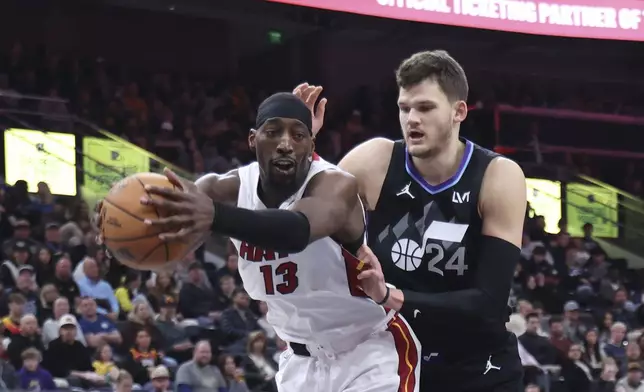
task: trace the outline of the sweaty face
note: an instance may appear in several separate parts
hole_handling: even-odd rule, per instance
[[[414,157],[422,158],[435,155],[453,136],[458,136],[456,127],[464,120],[467,114],[467,107],[464,101],[451,102],[438,83],[432,79],[427,79],[422,82],[408,88],[400,88],[398,102],[400,124],[409,153]]]
[[[292,187],[297,188],[297,184],[306,177],[310,166],[310,158],[313,152],[313,143],[310,131],[303,123],[295,119],[279,118],[268,119],[258,130],[250,133],[249,142],[251,149],[255,149],[257,160],[259,164],[263,180],[269,185],[279,187]]]

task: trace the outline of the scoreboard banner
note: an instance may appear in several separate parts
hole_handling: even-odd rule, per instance
[[[568,224],[568,231],[573,236],[579,237],[583,236],[583,232],[582,228],[585,223],[592,223],[594,230],[593,235],[597,237],[608,238],[617,238],[619,234],[618,220],[619,216],[618,210],[619,206],[618,197],[617,193],[605,188],[596,186],[574,183],[570,183],[566,185],[566,191],[567,207],[566,212]]]
[[[618,40],[644,41],[644,2],[640,0],[559,0],[537,1],[515,0],[267,0],[267,1],[402,20],[531,34],[553,36]]]
[[[83,160],[84,176],[84,188],[83,186],[84,197],[104,197],[109,191],[113,183],[118,181],[127,176],[140,172],[150,172],[150,161],[148,157],[135,149],[120,142],[112,140],[90,137],[83,137],[83,148],[84,156]]]
[[[12,185],[19,180],[25,180],[28,185],[28,190],[31,194],[37,192],[37,183],[46,182],[49,186],[51,193],[55,195],[73,196],[77,195],[75,135],[71,134],[22,129],[6,129],[4,133],[5,173],[5,183]]]

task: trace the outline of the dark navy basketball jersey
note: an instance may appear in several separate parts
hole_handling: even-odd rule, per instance
[[[480,246],[482,223],[478,210],[478,199],[485,170],[491,161],[499,155],[464,139],[466,145],[462,160],[457,171],[450,179],[439,185],[429,185],[414,167],[403,140],[395,142],[390,163],[375,210],[369,213],[368,226],[368,244],[380,260],[387,282],[395,286],[415,291],[432,293],[459,290],[473,287],[477,267],[477,255]]]

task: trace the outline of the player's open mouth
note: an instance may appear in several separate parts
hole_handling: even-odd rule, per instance
[[[293,160],[284,158],[285,159],[277,159],[272,161],[272,164],[276,170],[284,174],[290,174],[295,168],[295,163]]]
[[[425,135],[421,132],[412,130],[408,132],[408,139],[411,141],[417,141],[421,140],[424,136]]]

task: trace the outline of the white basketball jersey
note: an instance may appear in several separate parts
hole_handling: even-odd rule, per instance
[[[297,343],[336,346],[348,345],[358,341],[384,326],[390,318],[383,308],[369,299],[357,288],[358,260],[347,252],[333,239],[326,237],[309,244],[301,253],[287,254],[262,249],[235,239],[231,239],[239,254],[239,271],[245,287],[251,298],[268,302],[267,320],[283,340]],[[256,162],[239,169],[240,185],[237,207],[257,210],[266,209],[257,192],[260,170]],[[330,170],[341,170],[336,166],[318,158],[313,161],[304,184],[295,194],[281,204],[280,209],[287,209],[303,195],[309,181],[318,173]]]

